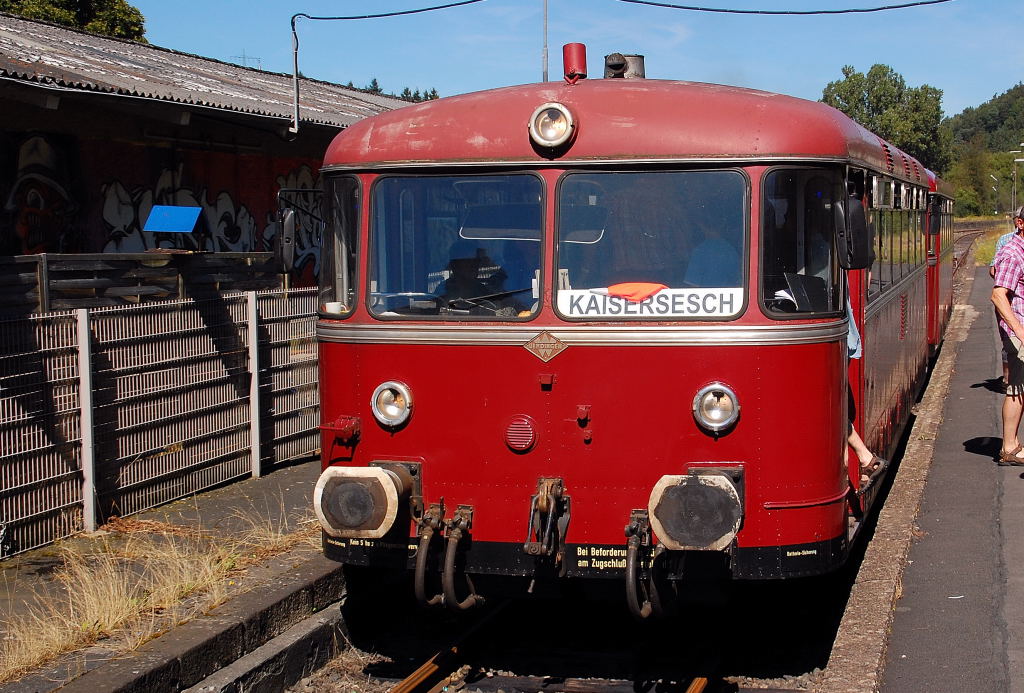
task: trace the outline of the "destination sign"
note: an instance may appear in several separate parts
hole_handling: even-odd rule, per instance
[[[679,289],[665,288],[639,301],[625,297],[612,295],[601,289],[578,289],[559,290],[557,294],[557,306],[560,313],[568,317],[589,318],[640,318],[644,317],[665,318],[717,318],[734,316],[740,312],[743,302],[743,288],[685,288]]]

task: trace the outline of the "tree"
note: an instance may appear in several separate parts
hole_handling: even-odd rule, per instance
[[[1024,141],[1024,84],[1019,83],[1005,92],[976,107],[966,108],[963,112],[948,119],[945,124],[950,132],[954,146],[961,145],[970,141],[979,133],[984,134],[987,148],[992,151],[1005,151],[1019,148],[1020,142]]]
[[[383,93],[383,92],[375,76],[368,85],[364,89],[367,93],[378,95]]]
[[[949,131],[939,127],[942,120],[941,90],[931,86],[908,87],[903,77],[887,65],[874,64],[866,75],[849,66],[842,67],[843,79],[829,83],[824,89],[821,101],[842,111],[859,123],[919,160],[927,167],[935,171],[943,171],[949,166],[951,158]]]
[[[0,11],[21,16],[30,19],[46,21],[102,35],[133,40],[145,43],[144,17],[138,9],[124,0],[0,0]]]

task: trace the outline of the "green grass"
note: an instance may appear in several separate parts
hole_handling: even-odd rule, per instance
[[[995,246],[997,239],[1007,231],[1000,229],[987,232],[975,242],[975,259],[976,265],[982,265],[987,266],[993,261]]]

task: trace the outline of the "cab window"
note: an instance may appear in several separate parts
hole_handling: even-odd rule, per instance
[[[835,215],[843,210],[836,206],[844,199],[842,180],[837,171],[826,169],[801,169],[774,169],[765,176],[763,187],[762,220],[762,301],[767,312],[781,316],[803,317],[809,314],[838,312],[842,307],[842,286],[834,245]]]

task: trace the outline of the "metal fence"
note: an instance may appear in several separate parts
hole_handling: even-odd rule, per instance
[[[187,300],[34,315],[0,321],[0,556],[31,549],[84,529],[91,530],[112,515],[129,515],[237,478],[260,475],[276,464],[313,453],[319,447],[315,330],[315,288],[227,295],[208,300]]]

